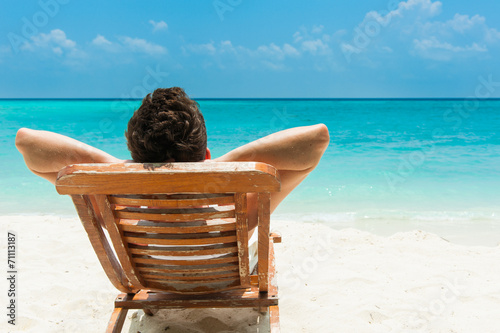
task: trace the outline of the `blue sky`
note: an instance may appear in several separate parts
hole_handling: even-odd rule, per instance
[[[182,86],[192,97],[284,97],[289,98],[333,97],[478,97],[478,86],[483,85],[480,96],[500,97],[500,2],[491,0],[466,1],[462,0],[417,0],[395,1],[391,0],[339,1],[312,0],[308,1],[214,0],[173,1],[169,0],[127,1],[110,0],[106,1],[46,0],[27,2],[1,0],[3,18],[0,22],[0,98],[82,98],[131,97],[138,98],[157,87]]]

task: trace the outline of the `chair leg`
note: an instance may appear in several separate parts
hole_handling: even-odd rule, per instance
[[[128,310],[129,309],[119,307],[115,308],[113,312],[107,328],[106,333],[117,333],[121,332]]]
[[[278,333],[280,332],[279,315],[279,309],[278,305],[274,305],[276,306],[270,306],[269,308],[270,328],[270,333]]]

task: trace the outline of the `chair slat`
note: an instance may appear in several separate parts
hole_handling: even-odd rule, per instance
[[[224,231],[236,231],[236,222],[228,223],[205,225],[188,227],[190,226],[180,226],[180,223],[170,222],[165,223],[148,221],[138,221],[124,220],[120,222],[120,228],[122,231],[133,232],[143,232],[163,234],[174,234],[197,233]]]
[[[151,282],[147,283],[148,288],[153,289],[165,291],[173,293],[186,294],[204,294],[217,292],[239,287],[240,285],[240,278],[228,281],[208,283],[208,282],[197,284],[185,284],[179,283],[175,284],[168,282]]]
[[[238,271],[238,265],[227,265],[229,264],[222,265],[218,264],[214,265],[186,266],[181,268],[178,268],[182,266],[169,266],[171,267],[154,265],[142,264],[137,264],[138,268],[141,273],[155,272],[162,273],[175,273],[195,276],[199,274],[210,274],[219,272],[234,271]]]
[[[133,244],[129,244],[130,253],[135,254],[147,255],[180,256],[185,256],[208,255],[230,253],[237,253],[237,243],[228,243],[226,244],[207,245],[201,246],[180,246],[176,247],[172,246],[142,246]]]
[[[235,218],[235,211],[229,205],[226,211],[225,209],[204,208],[188,210],[177,210],[155,209],[126,208],[122,210],[116,210],[114,215],[118,218],[123,219],[152,220],[150,221],[170,221],[175,222],[190,221],[214,219]]]
[[[232,243],[237,241],[236,235],[222,236],[212,236],[208,238],[161,238],[153,237],[157,235],[125,233],[124,239],[129,243],[137,244],[156,245],[203,245],[221,243]]]
[[[228,272],[216,274],[210,273],[212,274],[200,274],[193,276],[181,275],[183,274],[171,275],[161,274],[157,272],[153,272],[154,274],[149,273],[143,274],[143,277],[147,279],[152,279],[159,278],[167,280],[180,280],[178,279],[187,280],[191,280],[196,281],[215,279],[227,277],[231,277],[235,278],[239,277],[238,272]]]
[[[165,195],[147,196],[145,195],[141,196],[137,195],[123,196],[110,196],[110,203],[125,206],[141,206],[154,207],[175,208],[179,208],[210,205],[228,205],[234,203],[234,198],[232,194],[192,194],[188,195]]]
[[[229,281],[233,282],[235,281],[239,281],[239,276],[235,276],[237,277],[226,277],[213,279],[191,280],[182,280],[164,279],[160,277],[146,278],[145,279],[146,282],[149,283],[153,282],[154,283],[180,284],[191,285],[195,285],[217,283]]]
[[[175,260],[155,258],[137,258],[133,257],[133,261],[137,263],[141,263],[159,265],[177,265],[181,266],[192,265],[204,265],[217,264],[238,262],[238,255],[228,255],[222,257],[206,259],[181,260]]]

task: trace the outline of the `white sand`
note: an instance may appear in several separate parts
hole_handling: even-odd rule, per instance
[[[280,296],[281,332],[500,332],[500,247],[468,247],[450,243],[432,234],[419,231],[399,233],[389,237],[381,237],[353,229],[335,230],[321,224],[307,224],[273,220],[273,229],[279,230],[283,236],[283,243],[277,244],[276,249]],[[16,232],[18,249],[17,258],[18,271],[17,326],[7,325],[7,278],[0,279],[0,306],[5,313],[0,318],[0,332],[103,332],[112,311],[114,298],[118,293],[108,281],[78,220],[51,216],[2,216],[0,220],[0,267],[7,276],[6,249],[7,229]],[[130,311],[123,332],[266,332],[266,319],[252,310],[195,309],[191,310],[162,311],[153,317],[144,316],[142,311]]]

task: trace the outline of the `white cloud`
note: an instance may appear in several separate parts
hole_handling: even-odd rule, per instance
[[[286,57],[296,57],[301,55],[298,50],[289,44],[286,43],[281,47],[273,43],[272,43],[268,45],[262,45],[258,47],[255,53],[256,56],[264,57],[269,58],[275,60],[282,60]]]
[[[381,51],[390,49],[392,53],[407,53],[429,59],[445,61],[458,57],[469,57],[488,52],[488,44],[493,43],[500,40],[500,33],[487,25],[485,18],[479,15],[472,16],[457,14],[450,20],[442,21],[435,18],[442,12],[443,5],[440,1],[426,0],[409,0],[400,2],[392,11],[379,12],[373,11],[368,12],[361,23],[348,35],[349,41],[344,40],[339,43],[340,47],[349,63],[354,55],[363,55],[364,59],[369,56],[373,56]]]
[[[279,46],[274,43],[270,43],[269,45],[260,45],[254,50],[241,46],[234,46],[230,40],[225,40],[216,45],[212,42],[204,44],[190,44],[183,47],[184,51],[188,51],[195,54],[218,55],[229,55],[255,57],[266,58],[274,60],[282,60],[288,57],[295,57],[300,56],[300,52],[293,46],[287,43],[283,44],[283,46]]]
[[[168,28],[168,27],[167,23],[162,20],[163,21],[156,22],[153,20],[149,20],[149,22],[153,27],[153,32],[159,31],[162,30],[167,30]]]
[[[215,47],[213,42],[209,42],[211,43],[200,44],[194,45],[196,44],[190,44],[183,47],[184,52],[185,51],[189,51],[193,53],[200,54],[205,54],[214,55],[216,52],[216,47]]]
[[[161,55],[167,53],[167,49],[160,45],[149,42],[143,39],[137,38],[133,38],[125,36],[120,39],[124,46],[128,49],[134,52],[141,53],[145,53],[151,55]]]
[[[297,48],[285,42],[282,46],[272,43],[265,45],[261,45],[254,49],[252,49],[239,45],[235,45],[229,40],[224,40],[217,43],[212,42],[204,44],[191,44],[181,47],[185,54],[195,54],[208,56],[221,68],[234,65],[242,67],[256,68],[264,66],[273,70],[285,70],[286,68],[284,61],[289,58],[296,58],[301,56],[301,52]]]
[[[60,55],[66,52],[72,52],[73,54],[77,51],[75,42],[67,38],[65,32],[59,29],[54,29],[47,34],[43,33],[36,35],[31,37],[31,42],[25,42],[21,47],[22,50],[26,50],[34,52],[40,49],[47,50],[51,50],[54,54]]]
[[[364,65],[373,67],[380,66],[390,58],[410,55],[427,59],[443,61],[461,58],[487,55],[493,43],[500,41],[500,32],[488,26],[485,18],[479,15],[457,15],[447,20],[440,20],[439,16],[443,9],[443,2],[434,0],[407,0],[398,2],[388,10],[378,12],[374,11],[367,12],[360,24],[350,30],[343,29],[329,34],[323,25],[318,24],[311,27],[301,26],[288,40],[281,43],[270,43],[251,48],[234,44],[228,40],[217,43],[212,42],[204,44],[190,45],[183,47],[183,52],[210,56],[207,61],[218,62],[222,67],[232,63],[243,64],[265,64],[268,68],[283,69],[290,68],[293,58],[308,57],[310,62],[301,62],[301,68],[309,68],[325,70],[345,70],[346,58],[348,63],[355,57],[359,57]]]
[[[99,46],[110,46],[113,44],[103,36],[99,34],[94,39],[92,42],[92,44]]]
[[[302,34],[298,31],[296,32],[295,32],[293,36],[294,40],[295,44],[296,43],[302,40],[303,38]]]
[[[333,54],[333,52],[330,46],[334,44],[334,41],[338,40],[337,36],[323,33],[324,29],[324,25],[313,25],[313,27],[309,29],[305,26],[301,26],[298,31],[294,33],[293,38],[294,43],[298,49],[300,49],[302,54],[306,53],[312,56],[329,56]]]
[[[324,28],[324,26],[322,25],[314,25],[311,31],[314,34],[318,34],[322,32]]]
[[[122,53],[128,52],[143,53],[148,54],[153,56],[162,55],[168,53],[167,49],[161,45],[155,44],[144,39],[137,38],[133,38],[126,36],[120,37],[118,41],[114,42],[109,41],[107,38],[99,34],[93,39],[91,44],[100,48],[108,52],[117,53],[117,52]]]
[[[296,43],[306,40],[314,40],[318,38],[317,34],[318,35],[322,33],[324,29],[324,25],[313,25],[311,29],[309,29],[305,26],[301,26],[298,31],[296,31],[293,35],[293,42]],[[327,34],[323,34],[322,38],[325,42],[326,41],[331,37]]]
[[[246,48],[240,47],[235,48],[232,44],[232,42],[228,40],[224,40],[226,41],[221,41],[220,44],[219,52],[224,53],[226,53],[237,54],[238,50],[244,52],[248,52]]]
[[[495,43],[499,41],[500,41],[500,32],[492,27],[485,32],[485,41],[488,43]]]
[[[124,46],[117,42],[112,42],[102,35],[98,34],[92,41],[91,44],[107,52],[114,53],[121,53],[125,51],[125,50]]]
[[[439,42],[435,37],[430,39],[420,40],[414,40],[415,48],[420,50],[439,49],[451,51],[456,53],[459,52],[469,51],[486,52],[487,49],[478,45],[478,44],[474,43],[470,46],[463,47],[455,46],[449,43],[443,42]]]
[[[452,20],[447,21],[445,25],[449,26],[454,30],[458,32],[462,33],[473,28],[474,26],[479,25],[484,25],[485,23],[485,18],[481,16],[477,15],[472,16],[474,17],[470,17],[467,15],[461,15],[457,13]]]
[[[282,48],[284,53],[289,56],[300,56],[299,50],[298,52],[296,48],[295,48],[289,44],[285,43]]]
[[[405,11],[410,11],[417,10],[430,16],[435,16],[441,13],[442,5],[441,1],[423,0],[409,0],[405,2],[405,1],[400,2],[397,9],[393,11],[393,15],[401,15]]]
[[[303,41],[301,44],[301,48],[305,51],[310,53],[313,55],[323,55],[331,53],[329,46],[320,39],[315,39],[317,40],[311,40]]]
[[[457,36],[455,37],[468,36],[476,38],[482,38],[485,36],[485,32],[490,32],[494,35],[499,32],[492,28],[489,28],[484,17],[477,15],[472,16],[457,14],[453,17],[454,18],[444,22],[438,21],[427,22],[421,26],[421,33],[429,35],[438,34],[448,37]]]
[[[487,52],[487,48],[480,46],[476,43],[462,47],[460,46],[455,46],[451,44],[446,42],[442,42],[438,41],[435,37],[429,39],[419,40],[415,39],[413,42],[414,46],[414,49],[421,57],[435,60],[444,61],[450,60],[454,54],[459,54],[463,55],[474,54],[478,53]]]

